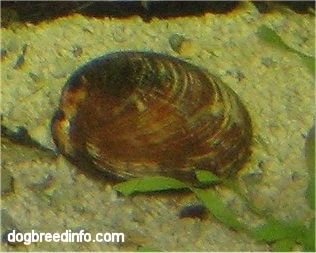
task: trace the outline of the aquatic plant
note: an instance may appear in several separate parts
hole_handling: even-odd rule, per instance
[[[257,32],[257,36],[262,40],[278,48],[286,50],[294,53],[298,55],[301,59],[309,71],[314,77],[315,75],[315,57],[313,56],[307,55],[293,48],[286,44],[280,36],[272,29],[265,25],[261,25],[258,29]]]
[[[294,219],[287,221],[277,219],[273,217],[267,216],[264,212],[259,210],[255,206],[242,191],[240,187],[233,181],[228,179],[221,179],[214,174],[208,171],[197,171],[196,174],[198,181],[205,185],[206,183],[210,185],[219,183],[231,189],[243,199],[250,212],[254,213],[264,220],[263,224],[257,227],[253,228],[244,222],[238,220],[237,216],[232,210],[228,208],[221,199],[217,191],[212,187],[206,189],[188,184],[173,178],[158,176],[133,179],[115,185],[114,189],[126,196],[138,193],[146,193],[156,191],[187,189],[193,192],[200,201],[205,205],[208,210],[215,218],[226,226],[237,231],[244,232],[258,241],[262,241],[271,244],[273,251],[291,251],[296,244],[302,245],[304,251],[315,251],[315,234],[314,230],[315,224],[315,219],[311,220],[308,228],[300,221]]]
[[[307,136],[305,146],[305,151],[306,163],[309,170],[309,181],[305,196],[307,200],[310,207],[315,210],[315,124],[310,130]]]

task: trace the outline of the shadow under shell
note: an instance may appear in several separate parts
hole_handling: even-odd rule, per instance
[[[62,92],[59,107],[52,121],[52,134],[59,151],[73,163],[82,168],[93,167],[120,179],[135,177],[162,175],[190,181],[194,180],[194,169],[209,170],[220,176],[229,176],[234,174],[249,157],[252,131],[250,119],[247,111],[235,93],[217,78],[201,68],[171,56],[150,52],[116,52],[93,60],[75,71],[66,84]]]

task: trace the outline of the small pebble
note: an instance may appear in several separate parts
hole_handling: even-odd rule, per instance
[[[183,36],[178,34],[174,34],[169,37],[169,43],[172,49],[180,55],[183,56],[188,57],[192,56],[196,54],[198,50],[197,46],[195,42],[189,39],[187,39]]]
[[[26,44],[24,44],[21,51],[22,51],[20,55],[18,57],[14,66],[12,67],[15,69],[20,69],[23,65],[25,61],[25,56],[27,49],[28,45]]]
[[[274,67],[276,66],[276,62],[271,58],[269,57],[262,57],[261,59],[261,63],[268,68],[270,67]]]
[[[238,82],[239,82],[245,78],[245,76],[240,70],[236,69],[231,69],[233,70],[227,70],[226,73],[231,76],[238,80]]]
[[[74,45],[72,51],[73,55],[76,57],[82,56],[81,55],[83,51],[82,47],[78,45]]]
[[[31,189],[35,191],[40,191],[44,190],[52,185],[54,181],[54,177],[50,174],[49,174],[45,176],[41,181],[34,183],[29,186],[30,188]]]
[[[262,183],[263,173],[261,172],[250,172],[252,173],[244,174],[242,178],[244,182],[248,185],[252,185],[252,186],[260,183],[261,181]]]
[[[13,67],[15,69],[20,69],[23,65],[25,61],[24,56],[25,55],[19,55],[16,61],[16,62]]]
[[[119,43],[126,41],[128,37],[128,35],[126,31],[125,26],[118,26],[114,28],[112,32],[112,36],[115,41]]]
[[[183,207],[180,211],[178,216],[182,219],[183,218],[198,218],[201,220],[203,220],[207,218],[208,216],[208,212],[207,208],[203,205],[198,203],[199,204],[190,204]]]
[[[29,75],[32,80],[36,83],[40,81],[40,78],[38,77],[39,76],[31,72],[29,72]]]
[[[28,45],[26,44],[24,44],[22,48],[22,55],[26,55],[25,54],[27,50]]]
[[[183,42],[184,41],[186,40],[184,36],[178,34],[174,34],[169,37],[169,43],[172,49],[176,52],[178,52],[180,47]]]

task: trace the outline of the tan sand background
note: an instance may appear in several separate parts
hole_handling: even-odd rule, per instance
[[[238,180],[256,205],[277,218],[288,220],[294,217],[307,223],[313,214],[306,203],[304,196],[309,176],[305,162],[304,153],[305,138],[314,121],[314,78],[296,54],[269,45],[258,39],[256,32],[259,26],[264,24],[272,28],[292,47],[308,55],[314,55],[315,34],[314,17],[307,14],[297,14],[289,10],[281,12],[277,11],[265,14],[259,13],[252,3],[246,3],[229,14],[206,14],[201,17],[185,17],[160,20],[155,18],[147,24],[138,15],[127,19],[85,17],[77,14],[37,24],[25,24],[22,28],[1,28],[1,48],[8,52],[1,62],[2,124],[15,132],[18,126],[24,126],[33,138],[49,149],[55,150],[50,131],[50,121],[57,107],[61,90],[67,79],[76,68],[94,58],[113,51],[134,50],[162,52],[178,57],[205,68],[217,75],[237,93],[248,109],[253,122],[254,140],[251,159],[239,173]],[[139,245],[152,247],[165,251],[268,251],[270,246],[255,241],[245,234],[232,231],[211,217],[205,220],[177,218],[182,206],[198,201],[190,194],[181,194],[123,197],[118,195],[105,180],[98,181],[84,175],[60,156],[55,156],[35,149],[15,145],[2,139],[2,169],[13,182],[13,189],[2,196],[2,212],[7,226],[13,225],[23,232],[28,232],[32,229],[39,232],[63,232],[68,229],[75,231],[82,229],[89,232],[125,232],[126,243],[35,243],[28,246],[21,245],[11,246],[3,243],[2,250],[22,251],[100,251],[135,251]],[[230,191],[222,187],[217,188],[228,208],[235,210],[239,218],[254,226],[263,221],[248,212],[242,201]],[[170,47],[169,38],[176,34],[184,36],[188,41],[177,53]],[[28,47],[25,53],[25,61],[18,69],[14,67],[25,43]],[[81,53],[74,53],[79,48],[83,49]]]

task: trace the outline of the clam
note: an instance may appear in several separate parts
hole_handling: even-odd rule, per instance
[[[127,51],[108,54],[87,63],[72,74],[63,89],[58,110],[52,120],[52,134],[59,151],[73,163],[82,168],[100,170],[119,179],[158,175],[169,176],[185,180],[194,180],[194,170],[199,169],[209,170],[220,176],[230,176],[236,173],[249,156],[252,131],[249,114],[235,92],[220,80],[203,69],[172,56],[150,52],[133,52]]]

